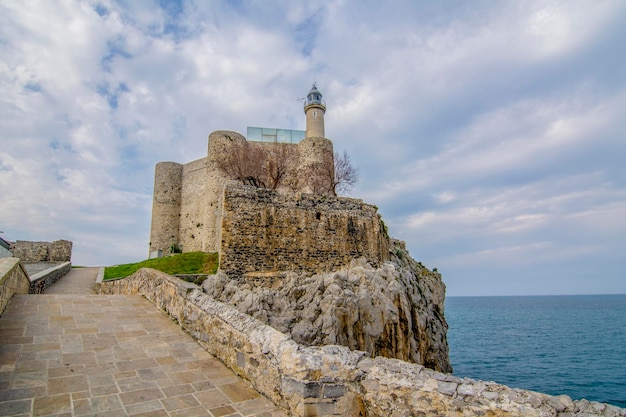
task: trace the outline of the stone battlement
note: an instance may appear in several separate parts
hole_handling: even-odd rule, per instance
[[[21,259],[23,263],[52,262],[71,262],[72,242],[65,240],[59,240],[51,242],[38,242],[18,240],[11,244],[11,251],[14,257]]]

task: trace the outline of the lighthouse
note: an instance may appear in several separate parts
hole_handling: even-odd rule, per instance
[[[316,137],[321,138],[325,138],[324,127],[324,116],[326,108],[326,105],[319,90],[317,88],[316,83],[314,83],[306,98],[304,105],[304,110],[306,117],[306,138],[311,138]]]

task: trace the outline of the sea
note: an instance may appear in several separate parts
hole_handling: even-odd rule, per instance
[[[495,382],[514,388],[521,388],[556,395],[565,394],[575,399],[603,402],[626,408],[626,295],[565,295],[561,296],[501,296],[479,297],[447,297],[445,305],[445,316],[449,325],[448,336],[451,363],[456,376]]]

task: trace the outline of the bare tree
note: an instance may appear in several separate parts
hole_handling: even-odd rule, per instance
[[[267,188],[275,190],[282,186],[292,187],[290,177],[297,177],[295,172],[297,159],[295,146],[283,143],[264,144],[245,142],[233,144],[223,159],[218,163],[218,167],[231,178],[238,180],[245,184],[260,188]]]
[[[351,190],[358,180],[359,175],[358,173],[358,169],[353,166],[349,156],[345,150],[341,154],[336,152],[334,155],[334,174],[332,180],[332,193],[335,195],[347,193]]]
[[[233,145],[223,159],[218,163],[218,167],[231,178],[240,181],[244,184],[260,188],[267,188],[275,190],[281,187],[286,187],[296,191],[308,188],[312,193],[336,195],[349,192],[358,180],[358,170],[353,167],[346,151],[334,154],[334,159],[330,154],[322,160],[306,166],[299,166],[299,160],[297,148],[289,144],[278,143],[272,144],[262,144],[246,142],[240,142]]]
[[[264,149],[258,146],[254,146],[247,142],[243,142],[234,144],[231,149],[218,164],[218,167],[230,177],[240,181],[244,184],[251,185],[263,189],[266,185],[264,179],[264,169],[263,165],[266,158]]]
[[[330,156],[321,161],[307,166],[298,173],[298,177],[302,179],[311,192],[318,194],[328,194],[336,196],[340,193],[346,193],[350,191],[353,186],[358,180],[358,170],[352,166],[349,156],[345,150],[343,153],[335,153],[334,157]]]
[[[283,184],[287,176],[291,174],[295,167],[294,168],[295,151],[293,146],[283,143],[275,143],[268,150],[264,167],[264,174],[267,179],[266,183],[268,188],[275,190],[281,185]]]

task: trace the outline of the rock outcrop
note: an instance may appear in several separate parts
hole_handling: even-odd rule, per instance
[[[307,346],[344,345],[353,350],[361,350],[373,355],[394,358],[417,363],[442,372],[452,372],[448,356],[447,325],[444,316],[445,287],[439,273],[431,271],[413,260],[407,252],[403,242],[391,240],[390,261],[375,269],[363,259],[354,260],[342,270],[327,274],[309,275],[290,272],[273,274],[248,274],[238,278],[231,278],[222,273],[208,277],[202,286],[205,293],[217,300],[234,306],[241,312],[254,317],[283,333],[291,335],[294,341]]]

